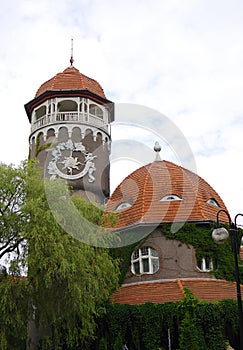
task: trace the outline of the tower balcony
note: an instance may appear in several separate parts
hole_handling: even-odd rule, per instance
[[[49,113],[42,116],[33,122],[32,121],[31,132],[33,132],[45,126],[55,124],[68,123],[72,123],[79,124],[77,123],[88,125],[99,128],[106,132],[108,132],[108,120],[104,120],[104,119],[93,114],[84,112],[72,111],[68,112],[66,111],[64,112],[59,112]]]

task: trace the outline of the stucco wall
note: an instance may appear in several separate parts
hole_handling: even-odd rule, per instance
[[[205,272],[201,272],[197,269],[196,264],[196,259],[194,247],[187,245],[175,240],[168,239],[164,236],[158,227],[149,237],[143,245],[144,246],[149,246],[157,250],[159,257],[159,269],[155,274],[134,275],[131,271],[131,265],[123,283],[132,283],[142,281],[148,281],[168,279],[189,278],[214,278],[213,274]]]

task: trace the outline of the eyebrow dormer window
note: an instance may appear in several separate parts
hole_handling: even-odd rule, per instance
[[[168,194],[170,195],[167,195],[160,199],[160,201],[180,201],[183,199],[178,196],[173,194]]]
[[[127,202],[123,202],[121,203],[117,206],[115,210],[118,211],[126,209],[131,207],[131,204]]]
[[[214,198],[211,198],[207,200],[207,204],[213,205],[217,207],[220,207],[218,203]]]

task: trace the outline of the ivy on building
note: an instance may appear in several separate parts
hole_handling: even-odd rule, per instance
[[[239,347],[237,302],[232,299],[215,302],[200,301],[187,289],[184,300],[172,303],[157,304],[147,303],[140,305],[132,305],[108,304],[105,317],[98,321],[97,332],[97,338],[90,348],[112,350],[117,348],[117,344],[121,345],[121,338],[123,343],[127,345],[129,350],[165,350],[170,346],[172,350],[194,350],[213,350],[226,349],[229,343],[234,349]],[[217,268],[212,272],[216,278],[234,281],[235,277],[234,263],[230,240],[222,245],[217,245],[212,239],[211,232],[216,227],[212,224],[185,223],[180,230],[174,233],[171,232],[171,224],[162,224],[161,229],[166,238],[178,241],[178,245],[183,244],[194,247],[197,259],[210,258],[217,262]],[[132,252],[143,244],[144,240],[132,245],[111,251],[113,256],[120,257],[121,281],[122,282],[129,267]],[[243,230],[239,230],[239,248]],[[240,266],[240,273],[243,278],[242,266]]]
[[[122,349],[121,344],[126,344],[129,350],[162,350],[169,349],[169,342],[171,350],[224,350],[229,343],[233,348],[238,348],[238,323],[237,302],[234,300],[228,300],[213,302],[200,301],[187,289],[185,296],[182,301],[159,304],[147,303],[139,305],[135,305],[107,304],[107,314],[98,323],[97,334],[99,335],[96,340],[91,346],[89,350],[99,350],[104,349],[111,350],[119,348]]]
[[[234,257],[232,251],[230,239],[223,244],[217,244],[213,241],[212,236],[212,231],[216,226],[212,224],[207,224],[185,223],[182,228],[175,233],[171,232],[171,225],[167,224],[163,224],[161,228],[164,235],[169,239],[177,240],[178,244],[182,243],[193,246],[196,252],[196,257],[198,261],[204,258],[210,258],[214,263],[215,268],[212,272],[216,278],[220,279],[224,279],[230,281],[235,281]],[[239,261],[239,267],[241,279],[243,283],[243,270],[242,265]],[[239,229],[238,247],[240,247],[240,243],[243,231]]]
[[[230,281],[234,281],[235,279],[234,257],[232,251],[230,239],[223,244],[217,245],[212,238],[212,232],[215,227],[215,224],[209,224],[185,223],[180,230],[175,233],[171,232],[171,224],[162,224],[161,227],[162,232],[166,237],[168,239],[177,240],[179,245],[184,244],[191,246],[195,249],[196,258],[199,262],[203,258],[207,258],[212,259],[215,268],[212,272],[216,278]],[[140,241],[131,245],[118,248],[111,250],[111,255],[116,258],[120,258],[120,283],[122,283],[129,268],[131,261],[132,252],[140,247],[146,239],[146,237]],[[243,265],[239,262],[239,268],[241,280],[243,284]],[[243,232],[243,230],[239,229],[238,247],[240,247],[240,243]]]
[[[52,145],[53,147],[53,143],[50,142],[41,144],[41,137],[42,133],[38,133],[37,138],[36,136],[36,141],[34,153],[34,158],[36,158],[41,151],[44,150],[45,150],[51,147]]]

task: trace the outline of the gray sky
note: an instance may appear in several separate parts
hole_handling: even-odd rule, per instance
[[[30,129],[23,105],[31,100],[41,84],[69,66],[71,36],[74,38],[74,66],[83,73],[99,81],[105,91],[107,98],[117,103],[126,103],[143,105],[156,110],[165,115],[180,129],[190,146],[197,165],[197,173],[213,186],[223,199],[232,216],[243,211],[242,151],[243,145],[243,2],[239,0],[150,0],[99,0],[35,0],[9,0],[3,2],[0,7],[1,21],[0,51],[1,101],[0,161],[17,164],[28,156],[28,137]],[[129,136],[128,132],[118,132],[118,126],[113,126],[113,140]],[[156,137],[148,137],[142,141],[150,146],[151,140],[156,141]],[[118,185],[113,174],[112,186]],[[162,154],[163,149],[161,153],[162,158],[169,157],[169,153]],[[130,168],[125,166],[124,176]]]

